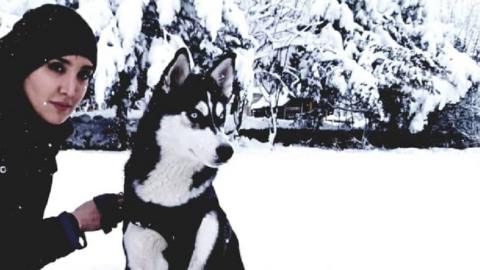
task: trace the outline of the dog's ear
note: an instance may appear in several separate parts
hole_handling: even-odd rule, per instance
[[[176,53],[173,59],[169,64],[165,70],[162,76],[161,84],[161,88],[165,93],[169,93],[173,89],[177,88],[183,84],[191,71],[190,66],[190,61],[188,52],[186,48],[180,48]]]
[[[209,75],[215,80],[217,84],[220,88],[222,95],[228,99],[229,99],[232,93],[232,87],[234,79],[234,75],[235,59],[236,55],[233,53],[228,53],[222,57],[218,63],[214,66]]]

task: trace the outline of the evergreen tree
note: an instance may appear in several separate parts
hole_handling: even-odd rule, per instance
[[[322,118],[332,113],[351,114],[353,119],[364,120],[368,123],[380,123],[388,129],[405,129],[415,132],[421,131],[426,123],[428,114],[438,109],[442,109],[447,103],[456,103],[479,79],[479,68],[473,61],[453,47],[447,34],[436,26],[438,22],[431,20],[422,1],[411,1],[397,0],[377,2],[364,0],[324,1],[311,1],[315,11],[309,23],[309,32],[317,37],[317,42],[308,42],[309,46],[297,48],[295,58],[291,62],[298,71],[302,84],[301,91],[318,100],[321,107],[313,113],[315,117]],[[460,60],[464,66],[459,70]],[[321,119],[316,120],[321,123]]]

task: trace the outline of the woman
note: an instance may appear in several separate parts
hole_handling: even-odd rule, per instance
[[[86,246],[84,232],[102,229],[107,232],[121,220],[121,205],[123,200],[121,195],[105,194],[83,204],[72,213],[64,212],[58,216],[44,219],[43,216],[51,188],[53,173],[57,170],[55,158],[60,146],[73,131],[69,117],[84,96],[96,65],[96,39],[89,26],[74,10],[58,5],[45,5],[29,11],[18,21],[7,35],[0,39],[0,213],[2,217],[0,221],[0,264],[7,269],[38,269],[57,259]]]

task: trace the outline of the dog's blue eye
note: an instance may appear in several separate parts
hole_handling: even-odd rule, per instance
[[[197,119],[198,118],[198,114],[195,112],[194,112],[190,114],[190,117],[193,119]]]

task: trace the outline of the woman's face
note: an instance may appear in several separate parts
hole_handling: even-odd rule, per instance
[[[48,62],[32,72],[24,81],[24,90],[28,99],[39,116],[50,124],[61,124],[66,120],[80,102],[86,93],[87,89],[88,83],[93,73],[93,66],[91,61],[82,56],[72,55],[68,55],[56,59],[52,59]]]

